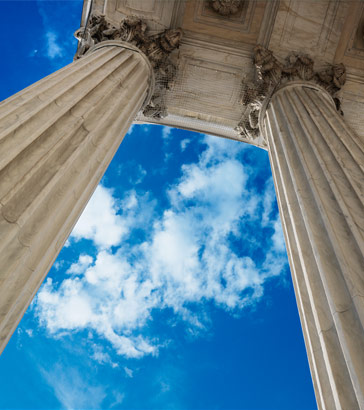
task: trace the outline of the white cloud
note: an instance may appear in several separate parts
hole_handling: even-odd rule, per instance
[[[275,193],[274,189],[273,180],[271,177],[266,183],[266,185],[263,197],[263,207],[262,222],[262,226],[268,226],[272,222],[270,218],[271,213],[273,209],[273,206],[275,198]]]
[[[112,408],[122,403],[125,397],[125,394],[118,391],[114,391],[113,393],[114,399],[115,397],[114,403],[113,401],[110,405],[110,408]]]
[[[103,364],[111,362],[110,354],[99,351],[95,351],[92,356],[98,363]]]
[[[117,363],[113,362],[109,354],[110,353],[105,352],[101,346],[96,344],[92,344],[93,353],[91,356],[94,360],[101,364],[107,364],[111,365],[111,367],[115,368],[119,366]]]
[[[79,5],[75,2],[67,2],[71,4],[64,6],[61,1],[55,8],[46,4],[47,2],[40,0],[36,0],[35,3],[39,14],[41,18],[41,25],[40,29],[43,29],[44,35],[44,45],[39,52],[49,59],[52,66],[56,69],[58,69],[71,62],[72,58],[71,56],[74,54],[77,41],[71,34],[75,30],[66,23],[64,18],[68,18],[70,13],[79,13]],[[30,55],[33,56],[37,54],[39,50],[33,50]]]
[[[135,185],[140,184],[144,179],[147,174],[145,170],[140,164],[136,164],[135,161],[130,161],[125,164],[120,164],[117,168],[117,174],[120,176],[125,177],[126,174],[128,176],[129,184]]]
[[[133,209],[137,207],[138,203],[137,195],[135,190],[130,190],[132,191],[127,192],[124,198],[121,202],[121,208],[124,209],[128,210]]]
[[[117,214],[116,200],[112,196],[112,191],[99,186],[72,234],[77,239],[85,238],[93,240],[98,249],[95,259],[82,254],[77,263],[72,265],[67,272],[79,274],[62,281],[59,285],[48,279],[38,293],[35,308],[41,324],[47,327],[50,334],[57,335],[61,332],[88,329],[108,341],[119,355],[137,358],[149,354],[158,354],[158,350],[168,342],[144,336],[143,329],[152,318],[153,309],[171,308],[193,333],[205,328],[206,318],[201,314],[192,314],[188,304],[209,300],[221,308],[235,313],[246,306],[256,303],[264,292],[264,283],[268,278],[279,274],[285,266],[286,260],[280,225],[272,211],[274,198],[271,185],[267,184],[263,198],[247,189],[250,171],[239,162],[238,158],[243,146],[223,139],[205,137],[206,147],[198,162],[183,166],[181,179],[168,190],[170,206],[150,225],[150,214],[142,209],[152,209],[147,196],[138,196],[135,191],[129,191],[121,201],[126,212],[121,215]],[[231,244],[230,239],[242,240],[244,222],[262,220],[261,225],[274,228],[264,261],[253,261],[250,255],[239,256]],[[121,238],[134,228],[142,226],[147,234],[145,242],[122,246],[113,251],[111,246],[120,244]],[[108,360],[100,351],[95,360]]]
[[[135,127],[135,124],[132,124],[129,128],[126,135],[131,135],[132,134]]]
[[[81,375],[75,368],[69,368],[65,369],[62,364],[58,364],[49,370],[44,368],[40,368],[41,373],[48,385],[52,387],[55,395],[64,408],[72,410],[74,409],[95,408],[101,408],[101,405],[106,396],[106,393],[104,387],[99,385],[97,386],[90,384],[84,374]]]
[[[92,319],[92,301],[89,294],[88,296],[83,288],[82,279],[77,278],[73,279],[67,279],[63,281],[59,292],[54,292],[52,279],[48,278],[41,291],[38,296],[37,303],[41,306],[45,306],[48,308],[43,310],[42,321],[46,322],[50,331],[53,332],[61,328],[69,330],[86,327]]]
[[[172,129],[171,127],[164,126],[160,126],[162,127],[162,137],[164,140],[168,140],[171,137]]]
[[[29,337],[33,337],[33,329],[26,329],[25,331]]]
[[[129,229],[125,220],[120,217],[117,213],[118,210],[114,199],[112,195],[112,191],[99,184],[79,220],[71,233],[70,238],[77,241],[84,238],[92,240],[97,247],[104,248],[119,245],[123,237],[128,233]]]
[[[93,260],[94,259],[90,256],[85,254],[80,254],[79,259],[76,263],[73,263],[70,267],[66,272],[66,273],[73,274],[77,274],[84,273],[87,268],[92,264]]]
[[[46,40],[47,48],[46,50],[47,56],[51,59],[59,58],[64,56],[64,51],[63,47],[59,44],[58,39],[58,37],[56,33],[52,31],[48,31],[46,34]]]
[[[136,184],[140,184],[143,180],[147,174],[147,173],[143,167],[139,164],[138,164],[135,175],[133,180],[131,180],[131,183]]]
[[[64,260],[58,260],[53,264],[53,268],[56,270],[60,270],[63,266],[65,262]],[[66,243],[68,242],[67,240],[64,246],[64,247],[68,247],[70,245]]]
[[[272,237],[273,242],[275,251],[285,253],[286,250],[284,238],[281,221],[280,222],[279,214],[276,220],[275,220],[273,225],[274,227],[274,233]]]
[[[271,227],[274,231],[274,232],[271,238],[273,243],[273,248],[275,252],[286,254],[285,242],[281,223],[279,214],[277,214],[276,219],[272,218],[273,207],[275,203],[275,194],[273,180],[271,177],[266,183],[266,185],[263,197],[263,211],[261,221],[262,227]]]
[[[125,366],[124,368],[125,374],[126,372],[127,377],[132,378],[133,378],[133,370],[132,370]]]
[[[183,139],[180,144],[181,148],[181,151],[184,151],[187,147],[191,141],[191,140],[187,138],[188,139]]]

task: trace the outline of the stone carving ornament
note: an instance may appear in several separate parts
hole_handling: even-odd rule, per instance
[[[214,11],[215,11],[222,16],[228,16],[236,14],[239,10],[244,0],[209,0],[210,4]]]
[[[144,109],[143,114],[148,117],[159,118],[164,118],[167,114],[164,101],[166,90],[170,88],[171,84],[175,78],[176,68],[169,58],[171,52],[179,47],[183,32],[181,29],[166,29],[161,33],[154,35],[148,35],[148,29],[147,25],[143,20],[133,17],[122,20],[119,27],[116,27],[107,21],[104,15],[92,15],[85,28],[81,28],[75,32],[75,36],[80,43],[75,59],[79,58],[86,53],[89,48],[103,41],[114,40],[120,40],[131,43],[140,49],[148,58],[154,70],[155,76],[155,90],[150,102]]]
[[[279,62],[275,57],[271,51],[263,46],[259,45],[254,48],[254,62],[256,78],[254,82],[248,83],[244,85],[241,102],[245,107],[245,111],[241,120],[236,129],[241,136],[251,141],[255,140],[260,135],[259,124],[259,114],[264,100],[273,93],[276,88],[288,81],[301,80],[313,82],[325,88],[332,96],[336,105],[337,110],[342,114],[340,107],[340,102],[337,93],[345,83],[346,77],[346,72],[343,64],[331,65],[325,69],[317,72],[314,69],[314,62],[308,55],[293,53],[288,56],[283,63]]]

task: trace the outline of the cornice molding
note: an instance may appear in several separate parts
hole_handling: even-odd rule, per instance
[[[269,49],[261,45],[257,45],[254,49],[254,56],[255,78],[253,81],[244,81],[241,102],[245,108],[242,118],[235,130],[242,136],[251,141],[255,140],[260,136],[259,119],[261,109],[265,100],[271,97],[274,92],[281,86],[286,83],[299,80],[318,85],[326,90],[331,96],[335,104],[338,111],[342,114],[340,107],[340,100],[337,94],[346,81],[346,70],[343,64],[328,65],[325,69],[318,71],[314,71],[314,61],[308,56],[304,54],[294,53],[289,54],[284,62],[280,62]]]
[[[135,47],[147,57],[154,71],[155,81],[155,86],[154,93],[149,103],[144,109],[143,114],[148,117],[161,118],[167,115],[166,107],[164,102],[166,90],[170,88],[171,82],[175,79],[176,67],[171,61],[169,57],[172,52],[179,47],[183,32],[182,29],[167,29],[162,32],[155,35],[148,35],[148,26],[146,21],[138,18],[126,18],[121,21],[119,27],[116,27],[108,21],[104,15],[93,14],[90,18],[86,27],[82,27],[75,32],[75,36],[80,42],[75,59],[81,58],[88,50],[101,43],[116,40],[128,43]]]

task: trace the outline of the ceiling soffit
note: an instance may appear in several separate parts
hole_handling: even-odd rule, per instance
[[[177,76],[173,85],[166,95],[167,108],[170,115],[162,120],[139,117],[141,121],[163,123],[168,125],[200,130],[233,138],[239,138],[234,130],[243,111],[240,101],[241,84],[251,77],[253,71],[252,56],[253,47],[258,43],[268,47],[282,60],[293,51],[309,54],[314,60],[317,68],[328,63],[343,62],[348,70],[348,80],[343,93],[343,107],[345,116],[359,134],[363,134],[357,115],[358,107],[364,110],[364,2],[357,1],[309,0],[243,0],[237,12],[228,16],[224,16],[213,10],[210,0],[93,0],[93,11],[104,14],[117,26],[125,16],[136,16],[147,20],[150,34],[160,32],[167,28],[182,27],[185,33],[179,51],[174,55],[177,66]]]
[[[264,16],[265,9],[268,3],[264,1],[250,0],[243,1],[241,6],[236,14],[226,16],[222,16],[214,11],[209,0],[202,0],[193,2],[191,1],[186,3],[182,25],[187,40],[191,38],[212,44],[228,46],[237,50],[246,49],[252,50],[252,47],[257,43]]]
[[[340,61],[350,68],[360,70],[362,76],[363,75],[364,67],[364,2],[353,2],[349,5],[348,12],[343,27],[335,56],[335,61]]]
[[[96,0],[96,3],[103,4],[103,14],[105,14],[107,18],[115,24],[119,24],[121,20],[127,16],[136,16],[148,21],[148,27],[151,34],[157,33],[167,28],[175,28],[181,25],[181,16],[183,16],[184,0],[100,0]]]
[[[348,2],[325,0],[282,0],[277,14],[271,38],[269,44],[269,48],[277,55],[284,57],[292,51],[310,54],[308,55],[315,60],[316,65],[333,62],[335,53],[343,27],[344,21],[347,14]]]

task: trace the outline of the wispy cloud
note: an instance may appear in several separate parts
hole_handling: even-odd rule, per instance
[[[40,54],[49,59],[54,68],[59,68],[63,65],[73,61],[69,58],[75,53],[77,41],[73,36],[73,32],[78,28],[67,22],[75,20],[69,19],[70,14],[74,14],[79,15],[82,7],[82,3],[77,1],[67,2],[67,5],[59,1],[56,8],[52,2],[37,0],[36,2],[37,8],[42,20],[44,33],[44,45],[38,50],[32,50],[31,55]]]
[[[58,35],[54,32],[52,31],[48,31],[45,36],[46,38],[46,46],[47,44],[46,51],[46,55],[51,59],[59,58],[63,57],[65,53],[63,48],[60,44],[58,39]]]
[[[191,141],[190,139],[186,138],[187,139],[183,139],[180,144],[181,150],[182,151],[184,151],[187,147]]]
[[[144,179],[147,174],[146,170],[139,164],[135,163],[135,161],[130,161],[125,164],[120,164],[117,168],[117,174],[121,176],[121,175],[124,176],[127,172],[129,183],[133,185],[137,185],[141,183]]]
[[[110,353],[105,352],[102,346],[95,344],[94,344],[90,347],[93,351],[91,357],[95,360],[100,364],[106,364],[111,365],[111,367],[115,368],[119,366],[117,363],[113,362],[109,354]]]
[[[126,135],[131,135],[133,132],[135,125],[136,124],[132,124],[129,128]]]
[[[91,409],[99,409],[106,396],[105,390],[103,386],[93,385],[88,382],[84,374],[80,374],[76,368],[65,368],[59,363],[49,370],[41,367],[40,371],[47,384],[52,387],[55,395],[64,408],[72,410],[75,409],[82,409],[86,408]]]
[[[161,126],[162,130],[162,138],[165,140],[167,140],[171,138],[172,134],[172,128],[170,127],[165,126]]]
[[[125,366],[124,368],[125,374],[126,372],[127,377],[132,378],[133,376],[133,370],[132,370]]]
[[[203,313],[192,313],[191,306],[208,300],[221,308],[235,314],[245,307],[253,305],[263,296],[265,280],[281,273],[286,265],[283,237],[277,216],[273,209],[274,197],[270,181],[265,188],[263,196],[247,188],[251,172],[238,160],[242,146],[219,138],[206,137],[204,141],[206,148],[202,153],[198,162],[183,166],[181,178],[167,190],[169,205],[151,225],[149,215],[139,211],[140,203],[153,200],[133,191],[127,192],[121,202],[126,205],[123,214],[118,214],[118,202],[113,196],[113,191],[99,186],[72,234],[73,240],[90,239],[96,246],[95,256],[82,254],[77,262],[71,265],[67,272],[75,274],[58,284],[48,279],[37,295],[35,310],[41,324],[45,326],[51,335],[87,329],[109,341],[119,355],[136,358],[155,353],[168,341],[160,340],[159,335],[146,336],[145,327],[153,318],[153,311],[170,308],[192,333],[204,328],[208,321]],[[248,254],[240,256],[241,251],[236,249],[234,244],[247,238],[244,226],[251,221],[270,228],[263,259],[255,260]],[[135,227],[144,228],[146,239],[140,242],[127,240]],[[98,360],[105,358],[99,351]]]

